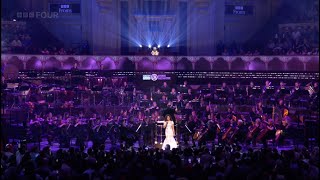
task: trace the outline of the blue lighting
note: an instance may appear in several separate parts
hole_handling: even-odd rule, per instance
[[[158,45],[157,47],[160,48],[162,46]]]
[[[142,45],[140,43],[139,47],[142,48]]]
[[[151,45],[149,43],[148,48],[151,48]]]
[[[167,47],[169,48],[170,46],[168,43]]]

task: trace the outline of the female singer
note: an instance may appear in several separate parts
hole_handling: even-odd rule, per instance
[[[172,148],[177,148],[177,143],[174,138],[175,131],[174,128],[174,122],[173,122],[171,117],[170,115],[166,115],[165,118],[166,121],[164,122],[165,134],[166,137],[163,143],[162,148],[164,151],[167,145],[170,145],[170,150],[174,149]]]

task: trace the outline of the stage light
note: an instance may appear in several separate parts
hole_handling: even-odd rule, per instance
[[[148,48],[151,48],[151,45],[149,43]]]
[[[156,46],[159,48],[160,48],[160,45]]]
[[[16,19],[13,19],[13,21],[16,21]]]
[[[167,45],[168,49],[170,46],[171,45]]]
[[[139,45],[140,48],[142,48],[142,45]]]

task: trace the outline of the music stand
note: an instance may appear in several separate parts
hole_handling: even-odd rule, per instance
[[[284,95],[290,94],[290,90],[288,89],[280,89],[280,94],[286,94]]]
[[[141,100],[139,105],[140,105],[141,108],[145,108],[149,106],[149,102],[145,100]]]
[[[252,90],[252,94],[255,96],[260,95],[262,91],[260,86],[255,86]]]
[[[271,95],[275,93],[275,90],[273,86],[271,87],[270,87],[266,89],[266,93],[267,95]]]
[[[201,94],[210,94],[211,93],[210,89],[205,88],[207,89],[203,89],[199,92],[201,92]]]

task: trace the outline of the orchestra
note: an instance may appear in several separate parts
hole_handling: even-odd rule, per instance
[[[141,144],[145,146],[153,144],[156,137],[156,122],[162,121],[165,116],[169,114],[176,125],[176,139],[186,144],[191,140],[193,145],[197,142],[201,145],[205,145],[207,141],[213,141],[217,138],[219,143],[244,143],[251,144],[261,143],[265,145],[268,139],[274,139],[276,143],[281,143],[281,140],[286,133],[290,133],[288,112],[289,105],[307,91],[310,99],[316,99],[319,91],[318,82],[310,83],[303,89],[300,82],[296,82],[291,90],[282,80],[276,88],[271,85],[271,81],[267,80],[262,88],[252,82],[248,85],[242,85],[239,81],[234,86],[230,86],[224,81],[221,86],[214,87],[210,82],[199,90],[194,89],[186,81],[175,87],[165,82],[160,87],[153,89],[149,92],[139,90],[125,80],[118,80],[112,79],[109,84],[105,83],[101,95],[101,99],[108,98],[111,90],[121,100],[117,103],[123,107],[111,109],[103,108],[108,112],[99,112],[95,110],[92,114],[90,107],[94,93],[90,93],[86,98],[88,103],[83,103],[83,98],[77,98],[82,102],[75,104],[77,94],[72,87],[53,87],[47,90],[30,86],[24,100],[17,100],[27,103],[33,115],[28,123],[35,138],[40,138],[41,134],[47,134],[49,143],[57,139],[63,144],[67,144],[71,137],[76,137],[78,144],[89,139],[102,143],[105,139],[110,139],[113,145],[118,142],[132,145],[135,141],[142,140]],[[250,104],[251,111],[245,115],[236,111],[234,105]],[[91,91],[89,85],[79,88],[78,84],[76,89],[82,89],[81,93],[87,91]],[[228,105],[227,110],[219,110],[219,103]],[[272,97],[276,99],[275,105],[264,99]],[[82,109],[76,111],[77,104],[84,104]],[[48,101],[49,94],[52,94],[52,100]],[[273,111],[267,110],[272,106]]]

